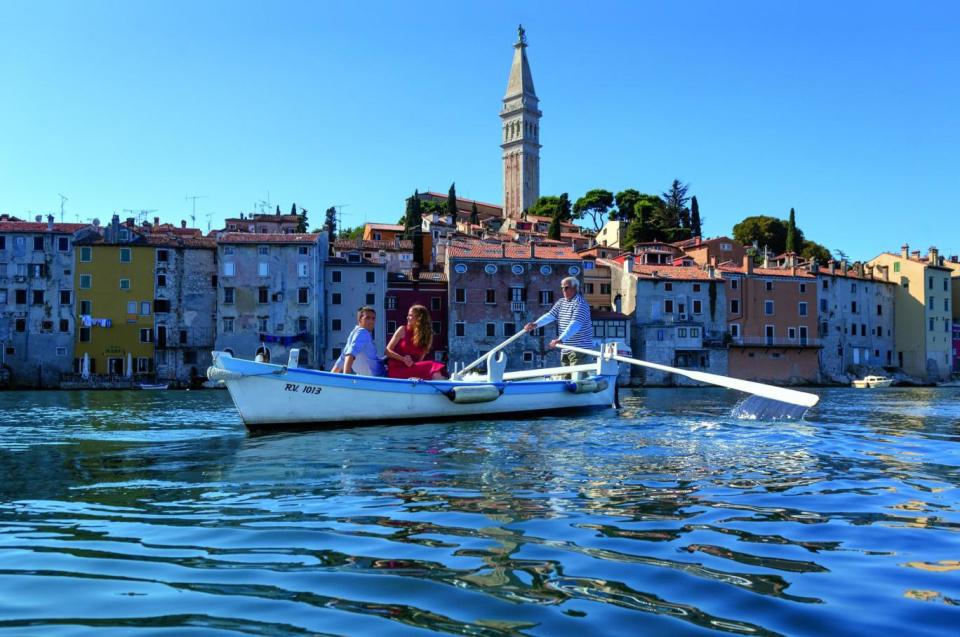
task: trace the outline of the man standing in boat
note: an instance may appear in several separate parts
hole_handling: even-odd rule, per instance
[[[561,345],[561,364],[565,366],[578,365],[578,356],[576,352],[562,349],[564,344],[592,350],[594,336],[590,309],[589,305],[579,292],[579,281],[575,276],[562,279],[561,286],[563,295],[549,311],[535,321],[525,325],[524,329],[529,332],[555,321],[558,323],[558,337],[549,342],[550,349]]]
[[[354,327],[341,354],[331,371],[335,373],[357,374],[367,376],[386,376],[386,369],[382,359],[378,356],[372,335],[375,327],[376,317],[376,310],[369,306],[362,306],[358,312],[358,325]]]

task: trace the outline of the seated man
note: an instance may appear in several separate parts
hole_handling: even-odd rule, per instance
[[[358,310],[358,325],[351,331],[346,344],[340,356],[331,371],[335,373],[352,373],[369,376],[386,376],[386,369],[383,361],[377,354],[372,334],[375,326],[376,312],[372,307],[364,306]]]

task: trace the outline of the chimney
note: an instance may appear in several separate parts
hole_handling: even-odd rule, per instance
[[[531,259],[535,258],[535,245],[536,244],[531,241],[529,245],[530,250],[529,251],[529,255]]]
[[[753,272],[753,262],[752,258],[750,254],[745,254],[743,258],[743,269],[746,275],[751,275]]]
[[[939,266],[939,250],[934,246],[930,246],[928,253],[928,262],[930,265]],[[52,219],[52,215],[50,218]]]
[[[958,263],[958,257],[957,255],[953,255],[951,256],[950,257],[950,262],[953,263]]]
[[[135,218],[131,217],[128,217],[125,222],[125,225],[130,226],[134,226],[135,222]]]
[[[187,226],[187,225],[185,220],[181,220],[181,228],[185,229]]]
[[[627,273],[632,273],[634,264],[634,257],[632,253],[628,253],[625,257],[624,262],[624,271]]]
[[[712,279],[716,278],[716,269],[715,264],[711,263],[711,264],[707,266],[706,270],[709,278]]]
[[[841,274],[846,277],[848,270],[848,264],[846,260],[844,259],[845,260],[841,260]]]
[[[710,256],[708,261],[710,266],[711,267],[716,268],[717,264],[717,258],[714,254],[714,256]]]
[[[862,279],[864,276],[864,268],[863,263],[857,261],[854,265],[854,269],[855,269],[857,277]]]
[[[762,266],[765,269],[770,267],[769,256],[769,255],[766,249],[764,250]]]
[[[906,259],[910,258],[909,257],[909,245],[905,243],[901,247],[901,258]]]
[[[831,258],[828,262],[828,266],[829,272],[832,276],[836,274],[836,268],[837,264],[835,260]]]
[[[52,232],[53,231],[54,223],[54,217],[52,214],[48,214],[47,219],[47,230]]]
[[[501,241],[500,247],[501,245],[501,256],[506,259],[506,244],[502,242]]]
[[[157,227],[160,225],[160,221],[159,217],[154,217],[154,226]]]
[[[919,260],[921,254],[919,250],[911,251],[911,255],[913,259]]]
[[[816,258],[814,257],[810,260],[808,268],[810,272],[815,274],[819,272],[819,264]]]

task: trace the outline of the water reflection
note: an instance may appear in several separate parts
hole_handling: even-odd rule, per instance
[[[862,394],[830,389],[809,421],[777,423],[731,419],[737,396],[714,390],[650,390],[623,396],[624,410],[603,416],[379,427],[247,437],[222,392],[0,394],[0,595],[16,602],[0,616],[0,627],[27,631],[61,624],[126,630],[177,627],[253,634],[382,633],[405,627],[475,635],[715,631],[749,634],[822,634],[829,626],[910,630],[917,612],[925,615],[924,631],[933,632],[955,601],[958,451],[944,442],[956,435],[957,407],[932,390]],[[40,603],[55,593],[61,604]]]

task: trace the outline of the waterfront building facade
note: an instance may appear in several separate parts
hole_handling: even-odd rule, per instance
[[[952,292],[951,269],[945,265],[936,248],[931,247],[927,256],[922,257],[918,251],[910,253],[908,245],[903,245],[900,254],[883,253],[869,261],[869,265],[889,267],[889,277],[897,285],[895,296],[895,364],[906,373],[923,380],[932,382],[947,379],[952,371]]]
[[[61,375],[72,371],[75,327],[74,237],[86,231],[93,232],[92,228],[82,224],[56,224],[50,215],[46,221],[26,222],[7,218],[0,220],[0,380],[3,384],[19,387],[56,388],[59,384]]]
[[[378,353],[382,355],[389,338],[386,328],[386,312],[384,308],[387,285],[387,272],[385,264],[371,261],[358,251],[346,252],[345,257],[328,257],[325,266],[325,347],[322,365],[329,371],[340,355],[352,330],[357,324],[357,314],[360,307],[369,306],[376,310],[374,341]]]
[[[511,336],[550,309],[561,294],[560,283],[567,276],[577,276],[583,290],[581,260],[569,246],[545,246],[533,244],[491,243],[474,240],[462,240],[449,246],[445,261],[445,273],[449,282],[449,320],[451,332],[449,346],[451,364],[467,364]],[[559,365],[559,352],[546,347],[550,340],[556,337],[556,323],[537,330],[533,335],[523,337],[504,350],[507,356],[507,368],[515,370]]]
[[[300,349],[300,366],[318,365],[324,345],[323,314],[324,308],[323,259],[327,253],[327,234],[323,232],[310,234],[294,233],[227,233],[217,236],[217,260],[218,264],[216,349],[231,352],[234,356],[252,358],[261,344],[269,350],[271,361],[283,364],[287,362],[290,349]]]
[[[99,233],[78,237],[75,243],[76,261],[74,284],[78,322],[76,329],[74,370],[102,382],[115,383],[134,378],[152,380],[155,374],[154,285],[156,250],[149,243],[142,229],[136,228],[131,221],[121,224],[118,216],[114,215],[110,224]],[[88,360],[88,368],[84,370],[84,360]]]
[[[338,239],[334,241],[333,256],[345,259],[351,254],[358,253],[365,259],[385,266],[387,272],[408,274],[412,271],[414,260],[414,245],[411,240],[402,239],[398,236],[391,240],[368,240]]]
[[[794,266],[782,269],[770,268],[754,268],[751,256],[746,255],[741,266],[728,265],[719,267],[726,283],[730,375],[751,380],[790,383],[819,382],[819,356],[820,342],[817,336],[819,311],[816,286],[817,279],[811,274]]]
[[[702,269],[692,265],[652,264],[638,263],[634,255],[628,254],[612,260],[598,260],[610,268],[615,305],[634,319],[632,350],[639,358],[660,364],[725,375],[728,370],[728,355],[724,336],[726,324],[724,280],[714,268]],[[632,371],[634,383],[648,385],[679,385],[696,383],[680,376],[634,367]]]
[[[821,340],[820,367],[825,380],[846,383],[854,376],[861,377],[870,371],[882,373],[878,368],[894,366],[894,299],[896,284],[890,281],[887,266],[873,267],[859,263],[850,268],[846,262],[831,261],[822,268],[815,266],[809,269],[816,279],[819,324],[818,335]]]

